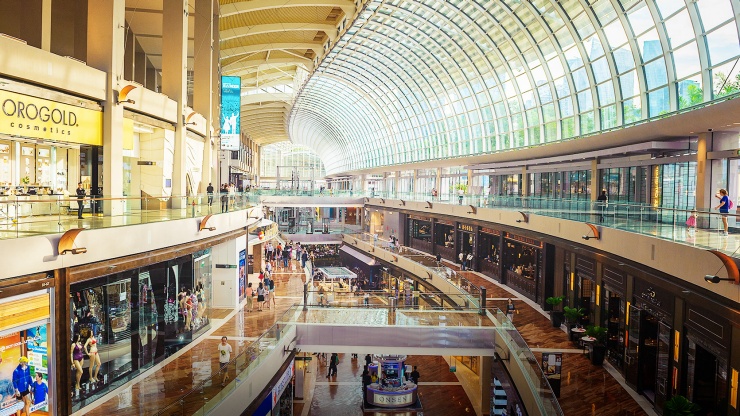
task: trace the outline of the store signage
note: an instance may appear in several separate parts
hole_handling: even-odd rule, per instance
[[[412,404],[413,395],[411,393],[396,395],[384,395],[376,393],[374,395],[374,403],[381,405],[408,405]]]
[[[641,298],[654,305],[658,307],[660,307],[662,302],[656,297],[656,292],[651,286],[641,293]]]
[[[491,235],[500,236],[501,232],[497,230],[490,229],[490,228],[481,227],[480,231],[483,233],[489,234]]]
[[[452,226],[454,225],[453,222],[444,220],[437,220],[438,225],[439,224],[442,224]]]
[[[0,89],[0,133],[26,137],[74,143],[102,146],[102,112],[83,108],[6,91]]]
[[[286,387],[290,384],[293,377],[294,371],[294,366],[295,362],[293,359],[282,376],[275,385],[272,390],[272,398],[273,408],[277,405],[278,401]]]
[[[427,217],[422,217],[413,215],[409,215],[409,218],[414,220],[423,221],[427,221],[427,222],[431,221],[431,219]]]
[[[464,224],[458,224],[458,229],[463,231],[470,232],[474,232],[474,227],[470,225]]]
[[[215,264],[215,268],[226,269],[236,269],[238,265],[234,264]]]
[[[506,233],[505,237],[508,239],[520,242],[537,248],[542,248],[542,242],[541,242],[537,240],[521,236],[515,235],[510,233]]]
[[[240,144],[240,126],[241,122],[240,118],[241,104],[241,81],[240,77],[226,76],[221,76],[221,107],[220,124],[221,150],[227,150],[234,151],[239,150]]]

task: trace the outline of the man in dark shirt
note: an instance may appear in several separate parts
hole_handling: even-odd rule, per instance
[[[410,375],[411,380],[416,384],[418,384],[419,380],[419,376],[420,376],[416,365],[415,367],[414,365],[413,370]]]
[[[229,197],[228,194],[229,192],[228,187],[225,183],[224,186],[223,184],[220,191],[221,195],[221,212],[228,212]]]
[[[84,206],[84,199],[86,195],[86,193],[82,185],[82,182],[79,182],[76,191],[76,193],[78,201],[78,219],[83,219],[82,214]]]
[[[602,191],[600,195],[599,195],[597,199],[598,203],[600,222],[603,222],[604,218],[604,215],[607,208],[608,202],[608,197],[606,191],[606,189],[602,189]]]
[[[366,368],[363,372],[362,376],[363,394],[363,399],[366,404],[367,402],[367,386],[371,384],[372,382],[370,374],[369,376],[369,372]]]
[[[212,205],[213,201],[214,188],[210,182],[207,188],[208,203],[209,208],[209,210]]]

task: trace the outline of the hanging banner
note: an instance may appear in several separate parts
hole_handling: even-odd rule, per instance
[[[221,76],[221,107],[220,124],[221,150],[228,150],[232,151],[239,150],[240,140],[240,129],[241,89],[241,82],[240,77],[226,76]]]
[[[550,385],[556,397],[560,398],[560,390],[562,367],[562,360],[563,352],[553,352],[551,353],[542,353],[542,370]]]

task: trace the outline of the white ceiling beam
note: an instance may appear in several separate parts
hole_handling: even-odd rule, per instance
[[[323,49],[323,44],[312,42],[299,42],[297,43],[273,43],[257,44],[221,50],[221,60],[243,55],[252,54],[256,52],[263,52],[273,50],[305,50],[309,49],[314,51],[318,56]]]
[[[221,18],[237,14],[272,9],[288,7],[338,7],[342,9],[347,16],[354,16],[356,8],[353,0],[282,0],[278,1],[272,0],[252,0],[228,4],[224,4],[220,6],[220,16]]]
[[[312,23],[272,23],[238,27],[232,29],[228,29],[220,31],[220,41],[222,42],[237,38],[265,34],[280,32],[305,31],[309,31],[313,32],[324,31],[333,41],[337,35],[337,30],[336,26],[332,24]]]
[[[261,103],[275,102],[277,101],[288,102],[292,99],[293,95],[292,93],[264,93],[260,94],[256,94],[246,95],[241,97],[241,102],[242,106],[247,105]]]
[[[291,57],[287,58],[271,58],[267,60],[260,59],[246,60],[235,62],[222,67],[222,72],[227,73],[242,71],[245,73],[256,72],[260,68],[259,70],[264,70],[265,67],[286,66],[301,66],[309,71],[313,71],[313,61],[304,57]]]

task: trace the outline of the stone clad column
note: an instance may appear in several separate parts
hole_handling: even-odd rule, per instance
[[[196,0],[195,28],[194,39],[195,49],[194,54],[193,109],[206,118],[206,134],[201,172],[202,176],[201,184],[197,192],[204,193],[208,183],[212,181],[211,171],[213,155],[211,143],[211,131],[218,132],[219,124],[218,114],[213,113],[213,101],[219,99],[219,94],[212,91],[213,79],[216,75],[213,70],[213,61],[214,57],[212,52],[213,46],[214,25],[218,27],[218,15],[214,16],[214,0]]]
[[[162,92],[176,102],[177,121],[175,125],[174,152],[174,159],[172,177],[172,208],[182,208],[187,205],[187,201],[180,197],[186,196],[186,133],[183,116],[184,108],[187,104],[187,28],[188,23],[187,0],[166,0],[163,7],[163,40],[162,63]]]
[[[124,53],[125,0],[109,0],[102,2],[95,0],[89,0],[88,14],[87,57],[86,61],[89,66],[107,72],[106,99],[103,104],[103,193],[105,197],[119,198],[123,196],[123,105],[117,104],[118,91],[126,85],[121,73]],[[123,214],[123,203],[112,201],[103,204],[105,216]]]

